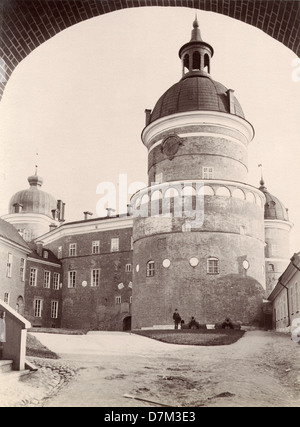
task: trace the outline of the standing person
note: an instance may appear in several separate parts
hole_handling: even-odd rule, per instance
[[[6,342],[6,328],[4,316],[4,311],[1,310],[0,313],[0,361],[3,357],[3,343]]]
[[[176,308],[173,314],[173,318],[175,327],[175,329],[178,329],[178,325],[181,321],[181,318],[177,309],[178,308]]]

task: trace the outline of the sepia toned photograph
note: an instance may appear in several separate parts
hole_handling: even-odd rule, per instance
[[[99,421],[138,424],[149,422],[200,422],[200,407],[300,407],[300,200],[297,187],[300,180],[300,0],[0,0],[0,407],[101,407]]]

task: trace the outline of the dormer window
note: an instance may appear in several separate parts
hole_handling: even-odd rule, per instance
[[[43,257],[44,259],[48,259],[48,251],[44,250],[43,253]]]

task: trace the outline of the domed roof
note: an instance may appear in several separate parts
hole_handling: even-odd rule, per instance
[[[211,78],[209,74],[201,71],[193,71],[185,75],[182,79],[167,90],[160,98],[156,104],[151,114],[150,122],[169,115],[183,112],[194,111],[214,111],[234,114],[245,119],[243,111],[237,99],[233,95],[233,102],[230,108],[230,100],[228,90],[225,86]]]
[[[51,210],[57,209],[57,200],[50,194],[44,191],[40,190],[40,188],[43,182],[42,178],[36,174],[29,177],[28,181],[30,185],[30,189],[22,190],[14,194],[10,200],[9,205],[9,213],[34,213],[43,214],[48,216],[52,218]]]
[[[273,195],[269,193],[267,189],[264,185],[264,181],[262,180],[261,179],[260,184],[261,184],[259,188],[264,194],[266,198],[266,202],[264,208],[264,219],[273,220],[271,219],[276,220],[289,221],[288,212],[288,211],[279,199]]]

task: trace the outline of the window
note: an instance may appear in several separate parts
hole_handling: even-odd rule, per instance
[[[29,285],[32,286],[36,286],[37,284],[37,269],[35,268],[31,268],[30,271]]]
[[[23,282],[25,279],[25,260],[26,259],[22,258],[20,260],[20,280]]]
[[[192,66],[193,70],[200,70],[200,53],[197,51],[193,53],[193,64]]]
[[[43,300],[41,299],[35,299],[34,302],[34,317],[40,317],[42,316],[42,312]]]
[[[210,274],[219,274],[219,260],[216,258],[212,257],[207,260],[207,273]]]
[[[291,286],[290,291],[290,297],[291,311],[293,315],[294,313],[294,291],[293,286]]]
[[[112,238],[111,241],[111,252],[114,252],[119,251],[119,238]]]
[[[46,288],[50,288],[50,281],[51,273],[48,271],[44,271],[44,282],[43,287]]]
[[[92,254],[99,254],[100,252],[100,242],[99,240],[97,241],[93,241],[92,244]]]
[[[132,270],[132,265],[130,264],[126,264],[125,267],[125,272],[131,272]]]
[[[59,246],[58,249],[57,253],[58,255],[57,254],[58,259],[61,259],[62,257],[62,246]]]
[[[91,286],[94,287],[98,287],[100,283],[100,269],[92,269],[91,272]]]
[[[56,319],[58,318],[58,301],[54,300],[52,300],[51,303],[51,318]]]
[[[146,277],[153,277],[155,272],[155,265],[154,261],[148,261],[146,267]]]
[[[116,296],[115,299],[115,303],[117,304],[121,304],[121,296]]]
[[[76,271],[69,271],[68,274],[68,288],[75,288],[76,286]]]
[[[295,309],[297,313],[299,310],[299,299],[298,288],[298,284],[296,281],[295,286]]]
[[[202,170],[202,178],[205,179],[213,179],[213,167],[203,167]]]
[[[59,286],[60,274],[56,272],[54,272],[53,277],[53,288],[54,290],[58,290],[59,288]]]
[[[9,293],[7,292],[4,293],[4,298],[3,299],[5,303],[9,304]]]
[[[12,254],[10,253],[8,253],[7,263],[6,270],[6,277],[7,277],[11,278],[12,274]]]
[[[48,251],[44,250],[43,253],[43,257],[44,259],[48,259]]]
[[[69,256],[76,256],[76,243],[70,243],[69,246]]]
[[[269,264],[268,267],[268,271],[270,272],[274,272],[275,271],[274,266],[274,264]]]

